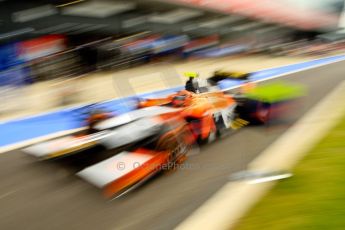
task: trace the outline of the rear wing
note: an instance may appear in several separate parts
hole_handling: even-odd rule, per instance
[[[169,156],[169,152],[157,152],[144,149],[139,149],[134,152],[130,152],[124,151],[108,159],[88,167],[77,173],[79,177],[93,185],[103,190],[104,197],[117,197],[125,193],[130,189],[151,177],[157,172],[161,170],[163,165],[168,162]]]

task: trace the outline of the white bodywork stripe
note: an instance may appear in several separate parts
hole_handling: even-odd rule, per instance
[[[83,170],[77,173],[78,176],[87,181],[93,185],[97,187],[102,188],[108,184],[119,179],[141,165],[148,161],[154,157],[153,155],[131,152],[124,151],[117,155],[108,159],[86,168]]]

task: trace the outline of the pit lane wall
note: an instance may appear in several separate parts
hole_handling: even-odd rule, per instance
[[[83,127],[82,119],[89,107],[85,106],[73,107],[56,111],[4,122],[0,123],[0,153],[10,149],[14,149],[16,147],[14,146],[23,147],[24,142],[28,144],[30,140],[40,138],[62,134],[64,131],[75,130]],[[280,67],[257,71],[252,75],[251,80],[258,82],[263,81],[282,76],[292,73],[340,61],[345,60],[345,55],[338,55],[336,56],[328,57],[306,62],[299,63]],[[179,90],[183,88],[183,86],[164,90],[111,100],[97,103],[97,108],[101,108],[114,113],[115,114],[121,114],[133,110],[138,99],[139,98],[143,98],[163,96]],[[239,87],[244,82],[236,80],[224,80],[219,83],[219,87],[224,91]]]

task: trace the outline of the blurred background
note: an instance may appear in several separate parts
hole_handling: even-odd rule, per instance
[[[342,52],[345,47],[345,41],[343,9],[344,0],[315,1],[299,0],[262,0],[258,1],[242,0],[219,0],[215,1],[199,0],[148,0],[144,1],[134,0],[123,1],[111,0],[94,1],[90,0],[39,0],[31,1],[1,0],[0,6],[0,94],[4,100],[0,113],[1,120],[50,110],[59,107],[83,103],[95,102],[122,96],[113,86],[113,78],[119,78],[118,73],[135,76],[145,72],[144,64],[155,63],[168,63],[179,73],[192,68],[183,64],[189,62],[194,63],[193,70],[207,74],[211,71],[204,67],[217,64],[221,67],[225,65],[235,70],[250,71],[282,65],[326,55]],[[143,92],[166,88],[153,80],[145,80],[133,86],[136,92]]]
[[[101,197],[99,191],[77,179],[60,165],[34,161],[19,150],[14,150],[1,155],[0,180],[0,229],[56,229],[66,226],[70,229],[169,229],[177,226],[228,182],[230,175],[248,169],[250,163],[289,129],[294,122],[317,104],[344,79],[343,56],[332,57],[345,52],[345,0],[111,0],[0,0],[0,121],[1,125],[0,140],[1,147],[13,144],[18,148],[38,141],[37,137],[51,138],[81,129],[80,117],[70,118],[81,114],[82,106],[98,102],[106,103],[113,99],[182,86],[187,79],[182,74],[187,71],[198,72],[201,78],[208,78],[217,70],[222,70],[248,73],[257,72],[255,80],[269,79],[273,76],[289,73],[287,81],[306,86],[308,92],[292,111],[297,114],[283,123],[247,127],[230,137],[203,147],[201,151],[189,158],[187,163],[199,167],[167,173],[142,187],[125,198],[107,202]],[[345,121],[328,138],[294,171],[292,179],[284,180],[264,201],[268,206],[262,204],[246,217],[237,229],[310,229],[310,223],[320,223],[319,229],[343,229],[344,199],[344,134]],[[332,112],[325,111],[324,117],[313,120],[313,125],[333,119]],[[302,64],[280,72],[271,68],[289,65],[298,63]],[[300,63],[325,57],[331,58],[308,65]],[[112,108],[120,107],[120,100],[110,103]],[[339,216],[332,220],[328,215]],[[327,227],[334,222],[334,228]],[[30,117],[41,113],[45,115]]]

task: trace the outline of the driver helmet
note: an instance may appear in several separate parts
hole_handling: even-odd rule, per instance
[[[198,78],[199,77],[199,73],[195,72],[186,72],[184,73],[185,77],[192,78]]]

